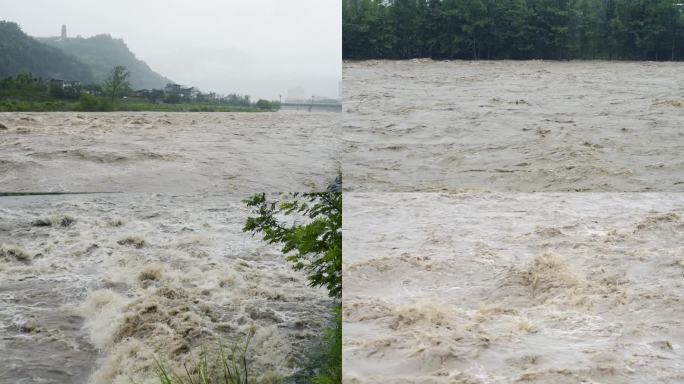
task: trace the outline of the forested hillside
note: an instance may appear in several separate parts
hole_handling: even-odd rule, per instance
[[[86,38],[68,38],[64,40],[57,38],[38,38],[38,40],[60,49],[64,52],[77,58],[92,69],[96,82],[101,83],[109,74],[114,66],[120,65],[125,66],[131,73],[131,86],[135,89],[144,89],[161,88],[172,81],[155,72],[143,61],[136,58],[122,39],[115,39],[108,35],[104,34]]]
[[[4,21],[0,21],[0,78],[25,73],[31,73],[35,76],[45,78],[56,78],[76,80],[86,83],[93,83],[93,74],[89,67],[73,57],[66,54],[59,49],[41,43],[24,33],[16,23]]]
[[[684,60],[684,5],[675,0],[343,0],[343,58],[350,59],[389,58],[394,59],[429,57],[439,59],[614,59],[637,60]]]

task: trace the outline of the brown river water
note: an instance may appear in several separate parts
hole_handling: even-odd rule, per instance
[[[328,321],[330,301],[325,291],[308,287],[305,277],[293,271],[278,251],[241,230],[248,213],[239,195],[91,194],[87,195],[0,197],[0,369],[0,382],[17,384],[42,383],[123,384],[160,382],[154,376],[154,358],[161,359],[176,367],[192,362],[203,346],[210,348],[220,339],[227,343],[240,342],[253,326],[257,330],[249,354],[253,372],[261,379],[289,376],[298,370],[307,352],[316,343]]]
[[[346,191],[509,191],[513,192],[606,191],[618,192],[655,191],[684,191],[684,63],[625,62],[465,61],[441,62],[426,60],[348,62],[344,64],[343,167]]]
[[[684,195],[663,193],[541,193],[531,194],[349,193],[345,195],[344,248],[344,383],[434,383],[467,384],[540,383],[574,384],[585,383],[622,384],[684,383]]]
[[[0,122],[6,129],[0,128],[0,192],[164,192],[183,193],[206,192],[251,193],[258,191],[300,191],[325,189],[338,173],[340,148],[339,131],[341,113],[281,111],[274,113],[167,113],[145,112],[79,113],[0,113]]]

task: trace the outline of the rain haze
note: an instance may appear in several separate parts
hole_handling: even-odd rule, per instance
[[[298,93],[310,96],[338,97],[341,78],[341,2],[336,0],[209,0],[193,1],[171,0],[138,1],[130,0],[104,1],[76,0],[0,0],[2,19],[17,22],[28,35],[39,37],[58,36],[62,24],[67,25],[69,36],[90,36],[106,33],[116,38],[122,38],[139,59],[146,61],[153,70],[181,84],[196,86],[205,92],[238,93],[269,99],[286,98],[289,90],[300,88]]]

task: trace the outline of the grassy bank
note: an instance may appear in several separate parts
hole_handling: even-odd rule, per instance
[[[236,106],[206,103],[194,103],[160,104],[136,100],[118,100],[113,102],[109,99],[103,98],[90,98],[85,100],[83,99],[75,101],[55,100],[0,100],[0,112],[62,112],[79,111],[83,112],[88,111],[145,111],[168,112],[265,112],[278,110],[275,108],[258,108],[254,106]]]
[[[188,101],[180,100],[173,102],[159,103],[143,97],[113,98],[105,96],[95,96],[88,93],[68,92],[54,92],[37,86],[32,88],[28,86],[24,88],[4,88],[0,87],[0,112],[36,112],[105,111],[146,111],[169,112],[252,112],[275,111],[280,110],[280,103],[266,100],[259,100],[254,104],[247,99],[225,100],[198,100]]]

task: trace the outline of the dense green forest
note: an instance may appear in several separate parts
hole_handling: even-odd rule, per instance
[[[42,44],[24,33],[16,23],[0,21],[0,77],[14,76],[21,73],[31,73],[42,78],[62,78],[80,81],[84,83],[92,83],[95,79],[89,67],[75,58],[64,53],[60,49]]]
[[[380,58],[395,59],[418,58],[453,59],[602,59],[627,60],[684,60],[684,5],[682,0],[343,0],[343,58],[348,59],[363,59]]]
[[[59,38],[37,38],[37,40],[60,49],[65,53],[74,57],[88,66],[92,71],[95,78],[95,82],[100,83],[108,76],[115,64],[125,66],[131,73],[130,83],[133,89],[145,89],[162,88],[168,83],[174,82],[153,71],[145,62],[138,59],[129,49],[122,39],[116,39],[106,34],[88,38],[76,37],[63,40]]]

